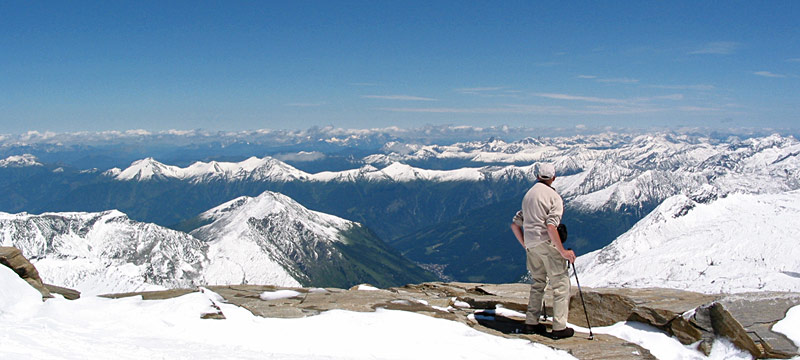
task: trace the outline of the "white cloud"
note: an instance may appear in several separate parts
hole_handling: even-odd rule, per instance
[[[622,77],[624,78],[601,78],[595,75],[578,75],[577,78],[580,79],[585,79],[594,80],[598,82],[605,83],[612,83],[631,84],[635,84],[639,82],[639,79],[628,78]]]
[[[437,101],[436,99],[432,98],[416,96],[404,95],[363,95],[362,98],[377,99],[388,100],[411,101]]]
[[[316,151],[310,152],[301,151],[297,153],[292,153],[276,154],[272,156],[278,160],[285,161],[296,161],[300,162],[307,161],[313,161],[320,160],[326,158],[325,154]]]
[[[712,112],[721,111],[722,109],[714,107],[710,107],[688,106],[683,106],[678,108],[679,110],[687,112]]]
[[[473,87],[471,88],[458,88],[454,90],[457,92],[467,94],[481,94],[489,92],[493,92],[498,91],[504,89],[503,87]]]
[[[576,110],[576,114],[601,115],[621,115],[640,114],[658,112],[668,110],[660,107],[650,106],[642,106],[638,105],[634,106],[624,105],[605,105],[603,106],[588,106],[583,110]]]
[[[453,89],[458,93],[470,95],[474,95],[487,98],[520,98],[522,91],[496,86],[498,87],[483,87],[461,88]]]
[[[663,89],[678,90],[688,90],[709,91],[715,89],[715,86],[706,84],[696,84],[694,85],[651,85],[648,87],[655,88]]]
[[[705,44],[700,48],[696,50],[689,52],[689,54],[709,54],[726,55],[734,53],[740,46],[741,44],[737,42],[724,41],[722,42],[712,42]]]
[[[775,78],[784,78],[788,77],[786,75],[778,74],[767,71],[757,71],[753,73],[753,74],[764,77]]]
[[[666,95],[650,97],[643,98],[639,98],[637,99],[641,101],[662,100],[673,100],[677,101],[679,100],[683,100],[684,98],[683,94],[673,94],[669,95]]]
[[[501,113],[509,113],[508,109],[498,108],[428,108],[410,108],[407,107],[403,108],[379,108],[379,110],[394,112],[426,113],[447,113],[470,114],[478,114]]]
[[[520,104],[510,104],[497,107],[475,108],[381,108],[380,110],[395,112],[428,113],[476,114],[510,114],[529,115],[533,114],[558,116],[569,115],[619,115],[648,113],[664,111],[665,109],[659,107],[621,104],[623,105],[616,105],[590,106],[573,108],[562,106],[551,106]]]
[[[348,85],[355,86],[363,86],[370,87],[377,86],[381,85],[377,83],[361,82],[357,82],[353,83],[349,83]]]
[[[613,83],[630,84],[634,84],[639,82],[639,80],[638,79],[626,78],[601,78],[596,80],[596,81],[606,83]]]
[[[791,58],[789,59],[785,60],[788,62],[800,62],[800,58]]]
[[[552,99],[560,100],[581,101],[600,103],[617,104],[621,103],[625,103],[625,100],[609,98],[590,97],[584,96],[578,96],[566,94],[552,93],[537,93],[536,96]]]
[[[322,106],[328,104],[325,102],[317,102],[313,103],[303,102],[300,102],[296,103],[289,103],[285,104],[285,106],[298,107],[317,107]]]

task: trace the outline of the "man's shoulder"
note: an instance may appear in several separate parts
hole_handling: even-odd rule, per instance
[[[533,185],[529,191],[529,192],[533,192],[547,194],[554,194],[558,195],[557,191],[553,188],[550,186],[546,184],[541,182],[538,182]]]

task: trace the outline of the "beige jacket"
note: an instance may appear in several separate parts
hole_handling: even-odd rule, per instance
[[[526,248],[531,248],[543,242],[550,242],[549,236],[547,230],[547,225],[559,226],[563,213],[563,201],[559,194],[551,187],[539,182],[534,185],[525,195],[522,202],[522,212],[524,216],[523,224],[524,240]]]

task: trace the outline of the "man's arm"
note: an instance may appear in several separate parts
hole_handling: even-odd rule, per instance
[[[572,250],[565,250],[557,230],[557,227],[551,224],[547,224],[547,230],[551,241],[555,246],[563,258],[567,260],[571,263],[574,263],[576,256]]]
[[[511,229],[519,243],[524,247],[525,247],[524,240],[524,233],[521,227],[515,223],[511,223]]]

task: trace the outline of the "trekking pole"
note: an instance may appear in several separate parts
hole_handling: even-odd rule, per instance
[[[593,334],[591,329],[591,325],[589,319],[588,314],[585,303],[582,293],[581,287],[579,282],[576,269],[574,263],[572,263],[572,265],[573,271],[575,275],[576,281],[579,291],[579,293],[584,310],[589,331],[589,340],[593,340]]]

